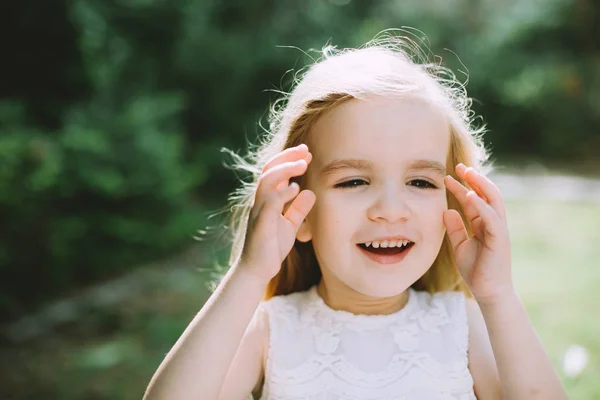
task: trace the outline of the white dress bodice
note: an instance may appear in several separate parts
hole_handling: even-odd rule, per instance
[[[404,308],[390,315],[356,315],[346,311],[330,309],[313,287],[307,291],[274,297],[260,304],[268,313],[270,337],[268,354],[265,369],[265,379],[261,400],[382,400],[386,399],[425,400],[475,400],[472,377],[468,368],[468,331],[464,294],[460,292],[440,292],[433,295],[410,288],[408,301]]]

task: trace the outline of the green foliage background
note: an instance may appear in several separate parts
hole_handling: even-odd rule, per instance
[[[50,299],[64,296],[82,287],[126,272],[137,264],[170,254],[190,245],[193,234],[206,223],[206,211],[223,204],[237,177],[222,166],[221,146],[241,150],[262,131],[257,124],[276,97],[265,89],[289,89],[292,68],[298,69],[310,60],[299,50],[319,49],[328,41],[340,47],[361,45],[386,28],[410,26],[418,37],[426,35],[431,49],[464,80],[469,76],[468,90],[491,130],[486,137],[496,157],[508,162],[525,160],[593,167],[600,143],[600,5],[592,1],[547,0],[542,4],[533,0],[491,1],[457,0],[433,1],[259,0],[248,2],[229,0],[59,0],[52,2],[28,0],[1,6],[0,23],[8,33],[0,36],[4,56],[0,68],[0,320],[12,320]]]

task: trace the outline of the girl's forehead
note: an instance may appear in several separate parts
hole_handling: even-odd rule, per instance
[[[354,99],[346,102],[328,111],[318,119],[310,131],[307,143],[316,161],[329,162],[333,159],[350,157],[361,157],[374,160],[393,160],[432,158],[441,161],[446,160],[450,139],[450,128],[446,117],[438,110],[424,103],[402,99],[376,98],[368,101]]]

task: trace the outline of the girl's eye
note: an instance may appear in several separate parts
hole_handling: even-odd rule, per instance
[[[416,179],[409,182],[409,184],[416,187],[426,189],[436,189],[437,187],[433,184],[425,180],[421,179]]]
[[[363,186],[363,184],[368,184],[367,182],[361,179],[355,179],[340,183],[333,187],[340,188],[352,188],[356,187]],[[410,185],[418,188],[427,189],[436,189],[437,187],[433,184],[426,180],[420,179],[416,179],[409,182]]]
[[[338,188],[351,188],[355,187],[362,186],[362,183],[367,183],[366,181],[359,179],[355,179],[348,181],[337,184],[333,187]]]

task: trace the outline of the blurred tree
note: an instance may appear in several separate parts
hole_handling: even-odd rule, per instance
[[[167,254],[189,244],[195,230],[201,222],[200,203],[192,199],[192,190],[206,180],[202,160],[185,160],[186,138],[179,121],[186,100],[181,92],[161,88],[157,65],[162,56],[138,50],[136,36],[128,37],[113,28],[109,16],[122,17],[115,5],[80,1],[72,3],[69,13],[75,27],[72,38],[79,48],[72,64],[64,69],[80,67],[75,76],[85,76],[84,86],[92,89],[75,103],[68,95],[59,106],[50,107],[56,121],[47,125],[43,107],[36,108],[36,99],[8,94],[0,106],[0,188],[0,201],[3,225],[0,235],[0,308],[2,319],[15,317],[49,297],[64,295],[82,285],[120,273],[135,264]],[[29,30],[29,22],[42,32],[51,19],[25,20],[22,30]],[[23,81],[21,90],[44,94],[39,87],[29,88]],[[47,70],[61,69],[62,58]],[[35,66],[27,64],[23,69],[33,71]],[[16,48],[17,54],[33,50]],[[60,93],[59,89],[51,85],[50,91]],[[53,99],[46,99],[44,104],[51,104]],[[147,15],[158,18],[149,11]],[[53,129],[58,122],[60,129]]]
[[[29,122],[34,125],[49,129],[60,128],[63,115],[68,106],[87,96],[90,92],[77,43],[77,33],[68,16],[70,2],[63,0],[48,2],[41,2],[34,0],[26,0],[19,2],[3,2],[0,6],[0,49],[2,55],[0,65],[0,99],[10,99],[23,105]]]
[[[221,146],[241,150],[263,132],[257,125],[276,96],[267,89],[289,90],[294,71],[311,61],[301,50],[319,49],[328,41],[339,47],[360,45],[388,27],[412,26],[413,39],[428,38],[430,49],[465,82],[468,72],[470,95],[475,98],[475,110],[484,115],[490,129],[487,139],[498,158],[538,158],[550,162],[595,158],[600,144],[600,4],[589,0],[548,0],[543,7],[535,0],[492,1],[455,0],[366,2],[346,0],[260,0],[252,2],[229,0],[82,0],[47,2],[28,0],[0,5],[0,24],[7,33],[0,35],[4,58],[0,66],[0,179],[0,319],[16,317],[47,298],[62,295],[85,284],[119,274],[135,264],[189,245],[193,231],[205,222],[202,210],[223,204],[236,179],[222,164]]]
[[[416,2],[382,2],[374,17],[386,25],[397,25],[396,20],[408,26],[416,26],[427,35],[433,52],[444,56],[444,63],[455,70],[468,73],[470,95],[475,98],[475,110],[484,116],[490,130],[485,140],[491,143],[495,155],[504,159],[534,160],[547,163],[566,162],[581,162],[595,160],[600,143],[600,3],[586,0],[577,1],[559,0],[545,1],[543,7],[534,0],[513,0],[508,2],[463,0],[459,1],[434,1],[421,4]]]

